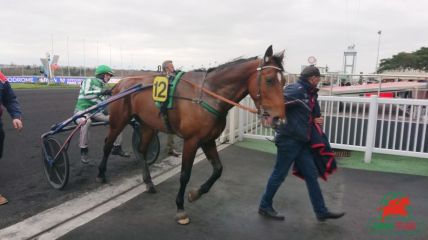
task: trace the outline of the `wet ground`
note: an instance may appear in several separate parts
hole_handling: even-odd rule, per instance
[[[43,173],[40,135],[49,130],[51,126],[72,116],[78,93],[78,89],[42,89],[40,90],[15,90],[22,108],[24,128],[21,132],[17,133],[12,127],[10,118],[5,110],[2,118],[6,135],[4,155],[0,162],[0,193],[9,199],[9,203],[0,207],[0,229],[78,196],[99,187],[95,180],[102,154],[103,142],[108,130],[106,126],[91,127],[89,144],[91,164],[83,165],[80,161],[79,149],[77,144],[78,134],[73,138],[68,151],[70,162],[70,177],[69,182],[65,189],[61,191],[53,189],[48,183]],[[107,174],[111,180],[139,173],[140,167],[133,154],[130,158],[123,158],[115,156],[109,158]],[[132,127],[127,127],[124,132],[123,148],[132,154],[131,139]],[[55,136],[63,142],[69,132]],[[165,147],[166,139],[164,134],[160,134],[161,145]],[[166,156],[162,147],[159,160]]]
[[[179,185],[178,174],[157,186],[158,194],[142,194],[123,205],[78,228],[64,236],[60,239],[229,239],[386,239],[398,236],[398,239],[428,239],[428,208],[426,204],[428,200],[428,178],[409,175],[373,172],[348,169],[341,169],[329,178],[327,182],[320,180],[326,203],[331,210],[344,210],[347,214],[341,219],[328,221],[321,223],[317,221],[312,210],[304,181],[294,176],[289,176],[279,190],[275,199],[275,206],[278,211],[285,214],[286,218],[283,222],[272,221],[258,215],[257,210],[258,204],[274,162],[274,155],[232,146],[220,152],[224,167],[223,175],[214,186],[210,192],[194,203],[185,202],[185,207],[191,219],[191,223],[185,227],[174,222],[176,208],[175,199]],[[393,192],[404,194],[410,198],[411,206],[407,208],[410,218],[387,217],[386,222],[391,223],[407,221],[417,221],[416,229],[399,233],[393,230],[380,232],[372,229],[380,222],[378,208],[382,206],[381,201]],[[211,172],[211,168],[207,160],[195,165],[188,189],[198,186],[206,180]]]
[[[330,209],[347,211],[345,218],[320,223],[316,219],[311,206],[304,181],[293,176],[288,177],[278,192],[275,201],[275,206],[278,211],[285,214],[286,218],[283,222],[270,221],[256,214],[258,203],[274,163],[274,155],[235,146],[231,146],[220,152],[224,167],[223,175],[208,193],[195,203],[185,203],[186,209],[191,218],[191,224],[183,227],[175,223],[175,200],[179,185],[178,174],[156,186],[159,193],[152,195],[143,193],[115,209],[64,235],[61,239],[175,239],[179,238],[192,239],[384,239],[392,238],[405,239],[428,239],[428,190],[428,178],[410,175],[374,172],[348,169],[340,169],[326,182],[320,180],[326,202]],[[102,143],[107,131],[105,127],[92,128],[90,143],[90,154],[94,162],[89,165],[82,165],[79,160],[79,154],[76,139],[72,142],[69,151],[71,166],[70,180],[65,190],[59,192],[48,185],[43,173],[40,143],[40,135],[48,130],[50,126],[72,116],[77,90],[57,90],[26,90],[16,91],[23,108],[25,129],[20,133],[16,133],[11,127],[8,116],[2,116],[7,136],[4,155],[0,162],[0,192],[11,200],[8,204],[0,206],[0,229],[71,199],[78,197],[99,187],[94,181],[101,152]],[[416,227],[412,230],[379,230],[381,213],[378,209],[384,205],[382,201],[391,196],[392,192],[410,198],[410,204],[406,209],[408,216],[404,218],[392,216],[386,218],[386,223],[390,224],[416,222]],[[127,159],[113,156],[109,162],[108,175],[112,181],[127,176],[139,174],[140,170],[134,157]],[[188,189],[199,186],[208,178],[212,170],[207,160],[195,165]],[[131,128],[125,129],[124,148],[131,152],[130,140]],[[161,146],[165,145],[165,136],[161,134]],[[162,149],[160,159],[165,156]],[[58,138],[64,140],[65,135]]]

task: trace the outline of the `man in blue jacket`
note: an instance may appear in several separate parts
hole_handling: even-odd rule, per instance
[[[2,104],[6,108],[12,119],[12,123],[13,127],[19,131],[24,127],[21,120],[21,113],[19,104],[15,95],[6,77],[0,72],[0,158],[2,157],[3,151],[3,147],[5,135],[3,128],[3,123],[2,125],[1,116],[3,111]],[[0,205],[7,204],[8,200],[0,194]]]
[[[312,123],[323,124],[323,119],[320,113],[320,108],[317,99],[317,86],[320,81],[320,70],[314,66],[309,66],[303,69],[297,82],[288,86],[284,90],[284,98],[287,103],[287,123],[278,128],[275,142],[277,149],[276,163],[269,179],[259,207],[259,214],[271,219],[278,220],[284,220],[284,216],[277,213],[273,207],[273,197],[284,180],[293,162],[294,162],[304,177],[314,211],[318,220],[323,221],[342,217],[346,213],[335,213],[331,212],[326,208],[321,190],[318,181],[318,171],[314,162],[310,146],[310,140]]]

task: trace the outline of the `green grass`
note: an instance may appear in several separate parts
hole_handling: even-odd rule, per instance
[[[248,139],[244,139],[244,141],[235,143],[235,145],[242,147],[251,149],[268,153],[275,154],[276,154],[276,147],[274,143],[267,140],[262,140]]]
[[[14,83],[10,86],[14,89],[50,89],[67,88],[72,88],[72,89],[76,88],[76,89],[80,87],[79,85],[75,85],[59,84],[52,84],[48,85],[45,83]]]
[[[370,163],[364,163],[364,152],[357,152],[353,151],[351,154],[351,157],[338,159],[338,163],[340,167],[368,170],[373,171],[390,172],[424,176],[428,176],[428,159],[422,158],[411,157],[401,156],[382,154],[373,153],[372,159]]]
[[[373,154],[371,163],[364,163],[364,152],[351,151],[351,156],[337,159],[338,166],[345,168],[359,169],[371,171],[375,171],[397,173],[416,175],[424,176],[428,176],[428,159],[411,157],[407,157],[383,154]],[[237,146],[274,154],[276,154],[276,149],[275,144],[267,140],[262,140],[246,139],[242,142],[236,143]]]

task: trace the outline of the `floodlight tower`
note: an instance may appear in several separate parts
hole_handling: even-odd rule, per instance
[[[356,62],[357,52],[355,49],[355,44],[352,45],[347,47],[347,50],[344,51],[343,64],[343,73],[346,74],[354,74],[355,72],[356,66]]]

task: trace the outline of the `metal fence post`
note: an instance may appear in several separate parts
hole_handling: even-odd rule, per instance
[[[233,144],[235,141],[235,121],[236,107],[234,107],[230,110],[229,115],[229,143]]]
[[[243,109],[239,109],[238,124],[238,141],[243,141],[244,129],[244,125],[245,123],[244,118],[245,116],[244,111]]]
[[[368,120],[368,124],[366,138],[366,149],[364,157],[364,162],[366,163],[370,163],[374,146],[374,140],[375,140],[378,110],[378,103],[377,101],[378,97],[374,95],[372,95],[370,99],[369,112]]]

